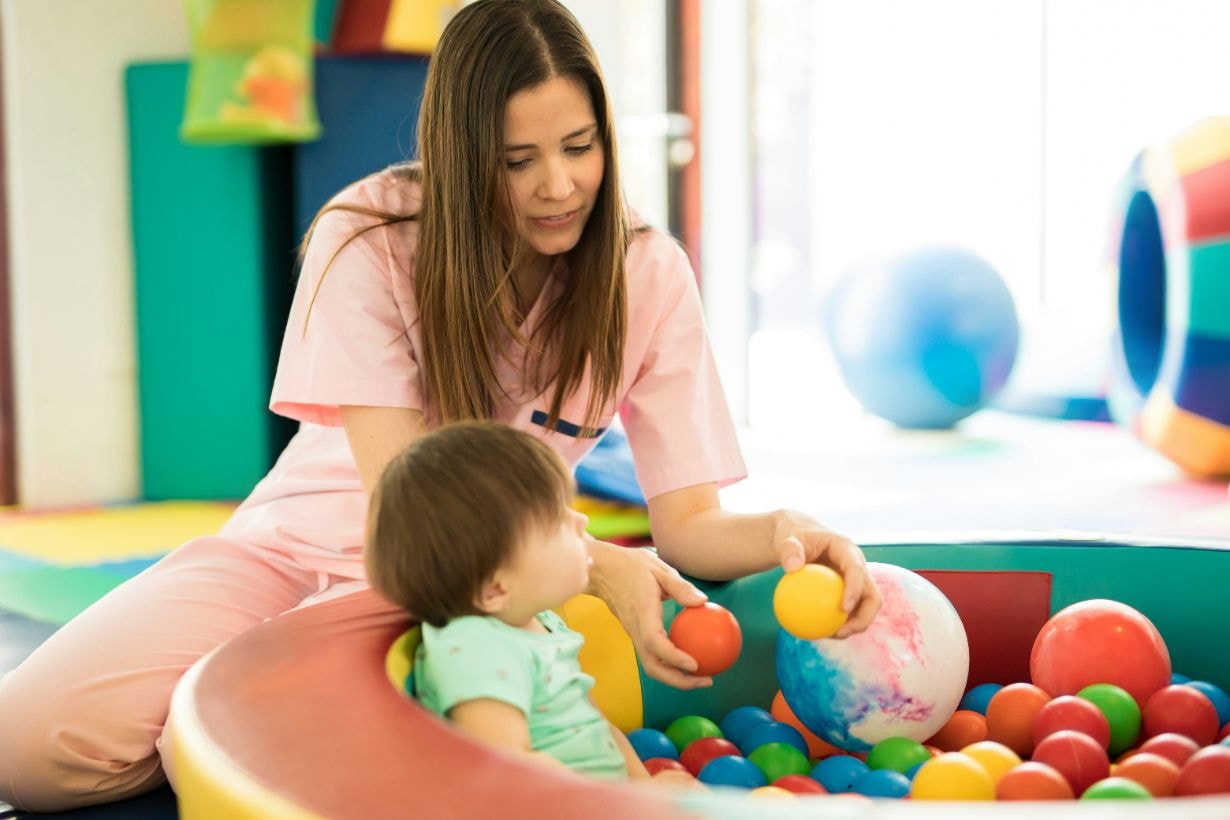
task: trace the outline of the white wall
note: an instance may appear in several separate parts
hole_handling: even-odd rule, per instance
[[[183,3],[176,0],[0,0],[0,36],[2,40],[6,160],[18,494],[23,506],[59,506],[135,498],[139,490],[139,472],[127,135],[122,68],[137,60],[181,58],[188,52],[188,34]]]

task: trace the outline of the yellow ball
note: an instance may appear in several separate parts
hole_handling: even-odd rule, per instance
[[[769,785],[753,789],[749,792],[749,796],[753,797],[771,799],[793,799],[797,796],[790,791],[783,788]]]
[[[910,798],[918,800],[994,800],[996,795],[995,785],[991,777],[979,762],[965,753],[943,753],[924,763],[916,774],[911,787]]]
[[[807,564],[799,569],[785,574],[777,584],[773,601],[775,614],[782,628],[794,636],[804,640],[815,640],[832,636],[846,622],[848,615],[841,609],[841,602],[844,591],[844,583],[838,573],[828,567],[814,564]]]
[[[1021,759],[1013,750],[1002,744],[990,740],[973,743],[963,748],[961,752],[977,761],[987,771],[996,787],[1005,773],[1016,766],[1021,764]]]

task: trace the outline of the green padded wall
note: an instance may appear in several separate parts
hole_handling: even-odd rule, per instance
[[[235,498],[245,496],[266,471],[290,435],[287,424],[267,411],[273,370],[290,297],[294,244],[291,221],[290,151],[286,148],[226,147],[188,147],[179,141],[188,70],[186,62],[131,65],[126,73],[134,250],[141,458],[144,497],[151,500]]]

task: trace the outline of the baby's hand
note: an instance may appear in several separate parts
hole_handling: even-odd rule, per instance
[[[667,788],[685,790],[705,789],[707,787],[689,773],[675,769],[663,769],[653,775],[651,782],[656,785],[660,785]]]

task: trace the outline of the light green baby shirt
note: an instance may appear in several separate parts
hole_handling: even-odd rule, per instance
[[[442,716],[459,703],[482,698],[496,699],[516,707],[527,717],[532,749],[550,755],[575,770],[604,780],[627,780],[626,762],[612,736],[609,724],[587,696],[595,680],[580,669],[578,654],[583,636],[569,629],[555,613],[547,610],[536,616],[548,631],[544,634],[513,627],[489,616],[463,616],[441,627],[422,624],[422,640],[415,654],[414,671],[415,694],[425,707]]]

